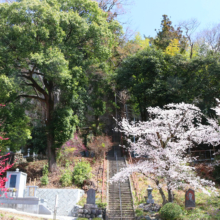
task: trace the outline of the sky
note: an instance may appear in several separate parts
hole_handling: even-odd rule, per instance
[[[133,0],[134,3],[127,8],[127,13],[121,17],[121,20],[126,23],[124,27],[127,25],[133,31],[140,32],[141,36],[148,36],[155,37],[156,33],[155,29],[160,29],[160,24],[162,19],[162,15],[164,14],[168,15],[173,24],[174,25],[178,25],[178,22],[188,20],[192,18],[196,18],[200,23],[198,31],[208,28],[215,24],[220,23],[220,0]]]

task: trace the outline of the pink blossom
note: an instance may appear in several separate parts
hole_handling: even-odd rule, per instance
[[[9,165],[6,165],[6,161],[10,159],[6,157],[10,154],[7,154],[3,156],[0,156],[0,176],[1,176],[9,169],[13,166],[13,164]],[[1,191],[7,191],[7,189],[5,187],[5,182],[9,180],[8,179],[4,177],[2,177],[4,178],[0,177],[0,187]],[[4,138],[1,136],[0,135],[0,140],[7,140],[10,138]],[[3,107],[6,105],[0,104],[1,107]],[[7,192],[6,194],[6,199],[7,197]],[[3,133],[2,133],[3,135],[5,134]],[[1,123],[0,125],[2,125]]]

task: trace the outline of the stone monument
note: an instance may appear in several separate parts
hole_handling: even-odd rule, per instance
[[[95,194],[96,194],[94,189],[89,189],[87,192],[87,204],[91,204],[95,205]]]
[[[152,194],[153,188],[150,186],[148,186],[147,191],[148,195],[146,197],[145,195],[146,204],[141,204],[140,203],[139,208],[142,208],[144,211],[149,212],[158,212],[160,210],[161,206],[155,203],[154,202]]]
[[[7,188],[11,190],[16,189],[16,197],[23,197],[24,193],[24,190],[26,187],[27,174],[22,172],[19,172],[19,170],[17,167],[16,171],[7,171],[7,178],[8,180],[5,185],[5,188]]]
[[[195,206],[195,191],[191,189],[189,189],[186,191],[185,198],[185,208],[189,208],[187,209],[191,208],[194,208]]]
[[[103,217],[104,210],[100,209],[95,203],[95,195],[96,193],[94,189],[89,189],[87,192],[87,202],[82,209],[77,207],[77,211],[78,213],[74,216],[77,217],[86,218],[91,219],[97,217]]]

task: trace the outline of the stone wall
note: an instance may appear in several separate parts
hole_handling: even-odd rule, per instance
[[[105,216],[105,209],[98,208],[98,206],[93,204],[85,204],[83,208],[79,208],[78,210],[75,210],[74,218],[75,217],[88,218],[89,220],[93,220],[92,219],[97,217],[102,218]]]
[[[48,207],[52,212],[53,214],[54,210],[55,202],[56,195],[58,195],[58,206],[57,215],[64,216],[73,216],[74,212],[74,206],[77,204],[81,197],[84,193],[84,191],[79,189],[48,189],[38,188],[36,192],[36,197],[42,199],[46,202]],[[26,188],[25,193],[25,197],[28,196],[28,193]]]

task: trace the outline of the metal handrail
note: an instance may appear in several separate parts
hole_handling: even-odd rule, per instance
[[[132,188],[131,180],[130,175],[128,179],[130,189],[131,197],[132,197],[132,201],[133,205],[132,204],[134,215],[135,217],[135,213],[134,202],[134,197],[132,192],[133,186]],[[126,166],[128,165],[126,158],[126,156],[124,156],[124,158]]]
[[[121,197],[121,185],[120,187],[121,183],[119,181],[119,193],[120,205],[121,219],[122,220],[122,210]],[[118,169],[118,165],[117,154],[118,153],[114,152],[116,160],[117,170],[117,174],[119,172]]]

